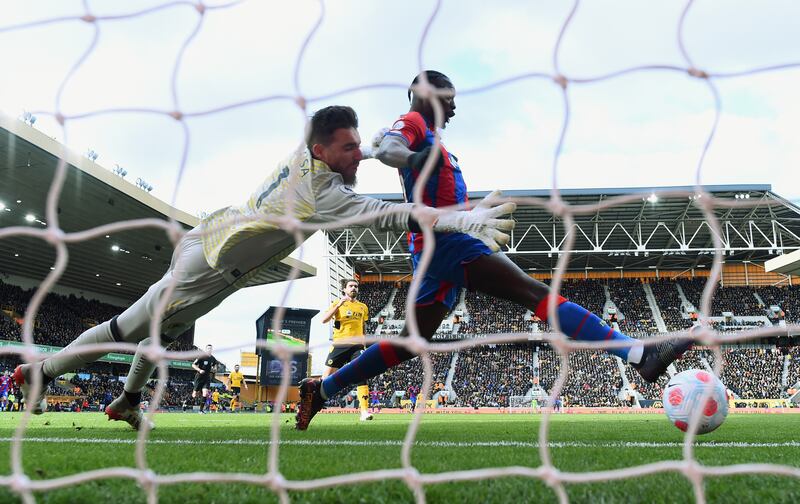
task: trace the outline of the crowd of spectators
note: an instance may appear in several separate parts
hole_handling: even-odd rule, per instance
[[[400,320],[405,319],[406,301],[410,284],[409,282],[397,282],[396,285],[397,291],[393,300],[394,318]]]
[[[358,299],[368,306],[370,318],[378,316],[380,312],[387,304],[393,288],[394,288],[394,282],[362,282],[359,286]]]
[[[775,316],[775,320],[786,320],[786,323],[791,323],[795,324],[800,322],[800,285],[794,285],[790,286],[775,286],[763,287],[756,289],[768,309],[772,306],[779,306],[780,312]],[[767,314],[772,318],[774,316],[771,312]]]
[[[783,369],[784,355],[775,348],[738,348],[723,350],[724,365],[722,375],[722,381],[730,389],[744,399],[782,398],[784,391],[781,384],[781,377]]]
[[[473,407],[486,406],[509,407],[511,396],[523,396],[532,387],[533,371],[533,348],[530,343],[522,344],[506,344],[475,347],[460,351],[452,383],[453,389],[457,395],[456,406]]]
[[[683,312],[681,299],[674,280],[662,279],[656,279],[648,282],[658,305],[660,313],[668,331],[672,332],[685,330],[693,326],[693,321]]]
[[[612,300],[624,317],[619,322],[620,329],[625,333],[653,333],[658,331],[653,318],[653,313],[650,307],[640,280],[636,279],[615,279],[608,282],[609,292]]]
[[[531,320],[525,320],[527,309],[509,301],[497,299],[491,296],[473,291],[467,293],[465,298],[467,312],[469,316],[469,321],[460,321],[459,334],[482,334],[505,333],[530,332],[531,328]]]
[[[565,404],[573,406],[622,406],[623,402],[617,397],[622,387],[622,380],[618,366],[612,355],[600,351],[579,351],[569,353],[569,370],[566,381],[561,393]],[[548,345],[542,345],[538,348],[540,384],[549,393],[554,385],[561,370],[561,360],[557,353]]]
[[[66,296],[50,293],[45,298],[38,311],[33,328],[34,343],[62,347],[67,345],[86,329],[121,312],[122,308],[93,300],[89,300],[71,295]],[[22,319],[35,290],[27,290],[0,281],[0,307],[5,313],[0,314],[0,335],[3,339],[21,341],[21,326],[7,314],[11,313],[16,318]]]

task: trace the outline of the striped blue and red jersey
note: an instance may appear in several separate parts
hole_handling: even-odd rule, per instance
[[[464,203],[468,201],[466,185],[456,157],[449,152],[441,142],[440,149],[445,164],[431,175],[422,193],[423,203],[428,206],[435,207],[445,207]],[[430,123],[418,112],[410,112],[400,116],[386,135],[398,136],[405,141],[410,150],[418,152],[434,144],[435,131],[434,125]],[[405,201],[412,202],[414,186],[421,172],[410,167],[399,168],[403,186]],[[409,250],[412,254],[421,252],[423,244],[423,234],[410,232],[408,236],[409,244]]]
[[[6,394],[10,391],[11,387],[11,377],[7,376],[0,376],[0,394]]]

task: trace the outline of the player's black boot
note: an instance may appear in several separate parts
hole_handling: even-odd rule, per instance
[[[321,395],[321,380],[307,378],[301,381],[299,386],[300,392],[300,401],[296,418],[295,428],[298,430],[306,430],[311,420],[324,406],[324,400]]]
[[[671,363],[682,356],[684,352],[690,349],[693,343],[693,339],[679,338],[667,340],[654,345],[648,345],[644,347],[642,359],[639,364],[631,364],[647,382],[655,383]]]

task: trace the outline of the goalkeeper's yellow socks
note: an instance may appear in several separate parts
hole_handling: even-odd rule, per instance
[[[367,384],[363,385],[359,385],[357,388],[358,402],[359,400],[359,407],[362,412],[367,412],[368,408],[369,388]]]

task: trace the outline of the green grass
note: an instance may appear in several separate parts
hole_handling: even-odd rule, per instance
[[[401,467],[401,443],[411,419],[410,415],[385,414],[368,423],[359,423],[355,415],[328,414],[317,416],[307,433],[295,432],[287,414],[281,424],[281,439],[290,442],[280,447],[280,470],[286,479],[309,479],[376,469],[392,469]],[[267,461],[270,415],[161,414],[156,417],[158,428],[150,437],[160,443],[147,445],[148,465],[159,475],[195,471],[264,473]],[[429,415],[424,418],[412,454],[413,464],[422,474],[503,466],[540,466],[540,456],[537,447],[509,445],[536,442],[541,415]],[[565,444],[551,448],[553,462],[561,471],[580,472],[622,468],[665,460],[681,460],[681,446],[625,446],[629,442],[680,443],[683,435],[660,415],[553,415],[549,439]],[[117,422],[107,422],[100,413],[52,413],[33,418],[26,436],[50,441],[25,443],[23,452],[25,472],[33,479],[53,478],[106,467],[135,467],[133,443],[136,434]],[[570,502],[589,503],[618,502],[692,502],[694,493],[687,479],[679,473],[664,473],[620,481],[566,486]],[[472,482],[452,482],[425,486],[427,502],[557,502],[554,491],[540,481],[519,476]],[[775,476],[732,476],[706,479],[705,490],[709,502],[800,502],[800,479]],[[800,440],[800,415],[731,415],[718,431],[699,438],[700,443],[788,443]],[[160,502],[278,502],[271,490],[246,484],[205,483],[166,485],[159,488]],[[135,481],[125,479],[108,479],[35,494],[39,503],[110,502],[114,503],[145,502],[145,494]],[[392,480],[306,492],[290,492],[291,502],[413,502],[413,494],[402,481]],[[751,462],[783,464],[800,467],[800,446],[727,446],[697,446],[696,459],[705,465],[727,465]],[[10,438],[21,414],[0,413],[0,475],[10,474]],[[0,486],[0,503],[20,502],[18,496]],[[364,441],[344,446],[324,444],[324,441]],[[85,444],[78,440],[101,440]],[[232,444],[241,439],[250,444]]]

